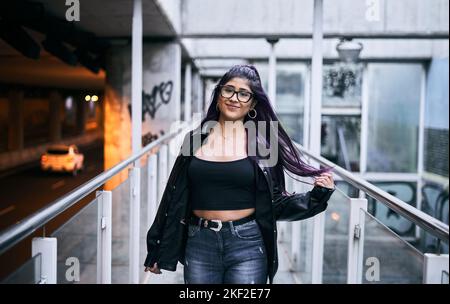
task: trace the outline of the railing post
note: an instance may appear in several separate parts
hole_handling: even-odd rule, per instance
[[[449,284],[449,254],[439,254],[441,255],[426,253],[424,255],[423,278],[423,284]]]
[[[158,153],[158,162],[159,160],[158,169],[159,169],[158,176],[158,202],[161,201],[167,180],[167,146],[164,144],[162,144]]]
[[[98,200],[97,243],[97,283],[102,284],[111,284],[112,251],[112,195],[111,191],[97,191],[96,196]]]
[[[365,214],[361,211],[367,211],[367,199],[363,198],[350,198],[350,210],[349,225],[348,246],[347,284],[362,284],[363,257],[365,224]]]
[[[156,215],[157,205],[157,154],[153,154],[148,157],[147,162],[147,172],[148,176],[147,185],[147,228],[150,228],[153,220]]]
[[[36,254],[41,254],[41,278],[39,283],[44,284],[57,284],[57,238],[37,237],[32,239],[32,254],[33,258]]]
[[[130,223],[129,250],[130,262],[129,267],[130,283],[137,284],[139,283],[139,248],[140,214],[140,168],[136,167],[129,168],[130,184]]]

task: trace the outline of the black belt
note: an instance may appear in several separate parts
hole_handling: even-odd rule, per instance
[[[255,219],[254,213],[246,217],[233,221],[208,220],[208,219],[201,218],[193,214],[192,213],[190,220],[189,219],[189,224],[201,226],[199,227],[204,228],[208,228],[215,231],[220,231],[222,227],[223,223],[232,223],[234,227],[235,226],[243,224],[251,221]]]

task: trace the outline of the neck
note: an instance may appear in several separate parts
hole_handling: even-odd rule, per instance
[[[232,136],[233,136],[234,132],[239,133],[245,130],[243,123],[243,120],[235,120],[237,121],[226,120],[221,116],[219,119],[219,123],[217,127],[218,135],[222,136],[224,138],[228,138]]]

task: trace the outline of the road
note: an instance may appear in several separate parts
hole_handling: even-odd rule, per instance
[[[0,231],[5,229],[27,217],[82,184],[86,182],[103,171],[103,147],[101,142],[87,147],[79,147],[81,152],[85,155],[85,169],[79,173],[75,177],[69,174],[42,172],[39,167],[39,163],[20,171],[0,178]],[[50,235],[53,231],[66,222],[84,206],[94,198],[96,194],[92,193],[45,225],[45,228],[40,228],[15,246],[0,256],[0,281],[16,270],[31,257],[31,241],[33,237],[46,235]],[[24,282],[26,279],[20,278],[17,282]],[[27,278],[31,277],[28,273],[24,275]]]
[[[97,175],[103,171],[103,148],[101,144],[97,144],[89,147],[80,147],[80,151],[85,155],[85,169],[79,173],[75,177],[67,173],[50,173],[41,171],[37,162],[35,166],[28,169],[0,178],[0,231],[42,208],[56,199]]]

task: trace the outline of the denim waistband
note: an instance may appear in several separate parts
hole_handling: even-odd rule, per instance
[[[254,214],[252,214],[246,217],[233,221],[223,221],[210,219],[210,220],[203,218],[201,218],[193,214],[192,214],[188,224],[200,226],[202,228],[208,228],[215,231],[219,231],[224,228],[230,228],[244,224],[249,222],[253,220],[255,220],[255,218]]]

